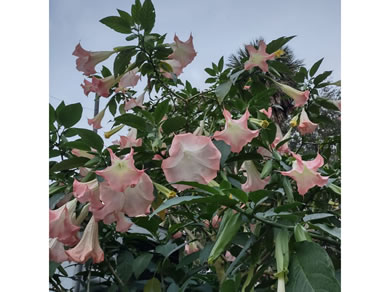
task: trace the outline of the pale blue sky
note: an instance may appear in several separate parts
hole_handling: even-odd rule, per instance
[[[263,36],[267,43],[281,36],[298,35],[288,43],[298,59],[302,59],[308,67],[321,58],[325,57],[320,70],[333,70],[333,80],[340,80],[340,0],[284,0],[274,1],[252,0],[239,1],[227,0],[199,0],[195,1],[183,0],[153,0],[156,11],[156,22],[154,31],[161,33],[168,33],[166,41],[172,43],[175,32],[181,40],[186,40],[192,32],[194,39],[194,46],[198,54],[192,63],[186,67],[180,78],[189,81],[198,88],[205,88],[204,80],[208,77],[203,69],[219,59],[223,55],[226,59],[232,53],[258,36]],[[78,125],[86,127],[86,117],[93,117],[93,96],[86,98],[80,86],[84,77],[75,67],[75,57],[71,54],[79,40],[84,48],[92,51],[109,50],[116,46],[126,44],[125,35],[117,33],[99,22],[101,18],[112,15],[117,15],[116,8],[129,11],[133,0],[56,0],[50,2],[50,89],[51,103],[57,106],[62,98],[67,103],[81,102],[85,107],[82,122]],[[111,69],[114,56],[104,63]],[[108,114],[103,121],[102,126],[110,118]],[[137,88],[141,89],[145,85],[141,83]],[[102,65],[97,65],[98,71]]]

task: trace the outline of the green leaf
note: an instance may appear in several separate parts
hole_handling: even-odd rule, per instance
[[[325,98],[319,98],[319,97],[314,99],[315,103],[322,106],[323,107],[327,109],[339,111],[339,109],[332,101],[332,100]],[[310,108],[309,109],[310,111]]]
[[[56,121],[56,114],[55,110],[51,104],[49,104],[49,123],[52,124]]]
[[[71,104],[63,107],[59,110],[58,115],[58,119],[59,123],[63,125],[66,129],[76,124],[81,118],[83,109],[80,103],[74,103],[76,104]]]
[[[307,230],[300,224],[299,223],[295,225],[294,230],[294,235],[296,242],[307,241],[312,241],[311,237]]]
[[[235,281],[232,279],[228,279],[226,280],[222,283],[220,291],[227,292],[236,292],[237,290],[235,288]]]
[[[205,72],[212,76],[216,76],[217,73],[212,69],[210,68],[205,68],[205,70],[204,68]]]
[[[310,214],[303,217],[303,221],[306,222],[310,221],[315,220],[331,217],[335,217],[334,216],[333,214],[325,213],[317,213],[313,214]]]
[[[112,75],[111,71],[105,66],[102,66],[101,73],[104,78],[108,77]]]
[[[179,116],[171,118],[170,118],[163,122],[162,128],[164,132],[165,135],[169,135],[171,133],[179,130],[183,128],[186,123],[186,119],[184,117]]]
[[[233,85],[235,84],[238,78],[242,73],[246,71],[244,68],[243,70],[241,70],[232,74],[231,73],[230,79]]]
[[[220,191],[210,186],[202,184],[196,182],[192,182],[178,181],[180,182],[176,182],[176,184],[182,184],[192,186],[198,189],[200,189],[208,193],[208,194],[217,195],[223,195],[221,196],[225,195]]]
[[[306,241],[296,243],[295,248],[296,253],[292,255],[291,262],[289,267],[288,282],[286,289],[287,292],[315,292],[322,291],[337,292],[341,291],[340,285],[335,276],[333,264],[325,250],[315,243]]]
[[[124,124],[137,129],[141,131],[146,131],[146,122],[143,118],[133,114],[127,113],[125,114],[124,114],[115,118],[115,120],[116,122]]]
[[[233,188],[232,189],[228,189],[224,190],[225,193],[230,194],[231,194],[240,201],[244,203],[247,203],[248,201],[248,195],[243,191],[239,189]]]
[[[89,159],[84,157],[74,157],[76,158],[72,158],[65,160],[64,160],[56,164],[52,167],[50,168],[50,172],[53,172],[77,168],[84,165]]]
[[[282,179],[282,183],[284,191],[287,197],[288,202],[290,203],[294,202],[293,190],[291,184],[291,183],[287,177],[283,176]]]
[[[218,71],[221,72],[223,71],[224,61],[224,57],[222,56],[219,61],[218,64]]]
[[[220,140],[218,141],[214,140],[213,143],[217,148],[220,151],[221,155],[220,164],[222,168],[223,168],[229,155],[231,152],[231,146],[226,144],[224,141]]]
[[[275,255],[277,267],[277,274],[287,272],[288,267],[289,263],[289,232],[285,229],[275,229]]]
[[[125,283],[128,281],[133,271],[133,264],[134,258],[132,254],[127,250],[121,250],[117,258],[117,268],[116,268],[119,278]]]
[[[130,27],[134,25],[134,22],[130,14],[125,11],[118,9],[117,10],[121,18],[127,22],[127,23]]]
[[[323,81],[330,75],[331,75],[332,71],[325,71],[325,72],[317,76],[314,80],[314,82],[313,80],[315,86],[322,82]]]
[[[232,84],[232,81],[229,80],[217,86],[216,90],[215,88],[215,93],[217,97],[219,103],[223,103],[222,102],[225,97],[229,92],[231,88]]]
[[[172,252],[173,251],[177,248],[177,244],[168,242],[168,243],[164,245],[160,245],[156,247],[155,251],[158,253],[159,253],[165,257],[168,257]]]
[[[296,36],[292,36],[288,37],[281,37],[277,39],[272,41],[267,45],[266,52],[270,54],[271,54],[279,49]]]
[[[248,195],[249,198],[255,203],[259,202],[259,201],[268,196],[272,195],[275,192],[268,190],[257,190],[259,191],[250,192]]]
[[[146,34],[150,33],[154,26],[155,22],[155,9],[151,0],[145,0],[143,4],[142,8],[140,11],[140,16],[139,20],[142,27],[145,31],[145,35]]]
[[[118,16],[110,16],[100,20],[100,22],[104,24],[115,31],[120,33],[127,34],[131,33],[131,27],[128,22],[124,19]]]
[[[264,165],[261,173],[260,178],[263,179],[269,175],[272,171],[272,160],[268,160]]]
[[[154,211],[149,217],[151,217],[166,209],[176,205],[182,204],[188,202],[190,202],[197,199],[204,198],[201,196],[184,196],[180,197],[175,197],[166,201],[162,204],[156,209]]]
[[[66,189],[66,186],[64,185],[53,185],[49,187],[49,195],[50,197],[55,194],[60,192]]]
[[[135,2],[132,6],[131,9],[131,13],[133,18],[135,22],[135,23],[140,24],[140,16],[141,18],[140,12],[142,8],[142,6],[140,0],[135,0]]]
[[[89,147],[86,143],[85,143],[79,140],[74,141],[68,142],[67,142],[63,144],[63,146],[69,148],[74,149],[78,149],[86,151],[91,151],[90,145]]]
[[[325,224],[321,224],[317,223],[319,224],[312,224],[309,226],[315,226],[317,227],[328,234],[337,238],[341,240],[341,228],[337,227],[332,227]]]
[[[276,132],[276,127],[274,123],[271,123],[267,128],[263,129],[260,131],[260,135],[263,141],[267,141],[268,143],[269,144],[273,144],[271,143],[275,140]]]
[[[334,192],[339,195],[341,195],[341,188],[339,186],[335,185],[332,183],[331,182],[328,186],[328,188],[329,188]]]
[[[117,110],[117,103],[115,99],[116,98],[113,98],[109,101],[108,106],[109,110],[113,117],[114,115],[114,118]]]
[[[152,277],[154,278],[152,278],[146,282],[146,283],[143,290],[145,292],[161,292],[161,285],[160,281],[156,278]]]
[[[154,115],[154,120],[157,125],[168,111],[169,107],[169,101],[168,99],[158,104],[155,110]]]
[[[150,262],[153,257],[153,254],[148,253],[144,253],[137,257],[134,261],[133,268],[134,275],[138,280],[138,278],[145,270],[148,267]]]
[[[57,268],[60,264],[56,262],[50,261],[49,264],[49,277],[52,277],[54,274]]]
[[[71,128],[64,132],[65,137],[71,137],[75,135],[77,135],[81,137],[83,142],[91,147],[97,149],[95,150],[100,151],[103,149],[104,143],[103,139],[96,133],[90,130],[79,128]]]
[[[208,263],[211,264],[215,261],[230,243],[240,228],[241,226],[242,220],[240,212],[235,214],[231,213],[232,214],[229,218],[226,223],[223,227],[223,229],[217,236],[217,238],[212,250],[208,259]],[[226,212],[224,216],[228,215],[226,214]]]
[[[132,57],[136,54],[136,50],[132,49],[130,50],[124,50],[117,54],[117,55],[114,61],[114,73],[115,77],[116,77],[124,73],[126,69],[129,64]]]
[[[315,75],[315,74],[319,68],[324,58],[322,58],[313,65],[310,70],[309,73],[311,77]]]

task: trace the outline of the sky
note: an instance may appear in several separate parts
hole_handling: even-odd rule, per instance
[[[224,55],[225,60],[233,53],[261,35],[267,43],[282,36],[298,35],[288,43],[298,59],[302,59],[308,68],[324,56],[324,60],[319,71],[333,70],[332,79],[336,81],[340,79],[340,0],[284,0],[274,1],[252,0],[241,1],[225,0],[199,0],[195,1],[181,0],[155,0],[156,20],[154,31],[162,34],[167,33],[166,42],[172,43],[175,32],[182,41],[186,41],[192,32],[194,45],[197,55],[193,62],[184,69],[184,73],[179,76],[183,80],[189,80],[192,85],[201,89],[206,88],[204,81],[209,77],[203,70]],[[71,54],[79,41],[85,50],[96,51],[111,50],[114,46],[127,45],[126,35],[115,32],[98,21],[102,18],[117,14],[116,9],[128,11],[134,2],[133,0],[57,0],[50,2],[50,46],[49,69],[50,79],[49,84],[50,102],[56,107],[63,99],[66,104],[81,102],[84,107],[83,118],[76,126],[87,127],[87,118],[93,118],[93,94],[86,98],[80,85],[85,77],[75,67],[76,57]],[[114,55],[103,64],[112,70]],[[104,127],[107,121],[112,117],[107,113],[102,123],[104,130],[108,130],[110,126]],[[141,90],[145,85],[141,82],[135,89]],[[97,68],[98,72],[103,65],[99,64]],[[107,100],[101,100],[104,106]]]

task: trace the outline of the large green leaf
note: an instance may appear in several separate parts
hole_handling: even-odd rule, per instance
[[[319,68],[324,58],[321,59],[314,64],[311,68],[309,72],[310,76],[314,76],[317,71]]]
[[[223,103],[222,102],[225,97],[229,92],[231,88],[232,84],[232,81],[230,80],[227,81],[217,86],[216,90],[215,88],[215,93],[217,97],[219,103]]]
[[[110,28],[120,33],[129,34],[131,33],[131,28],[128,22],[124,19],[118,16],[108,16],[110,17],[106,17],[100,20],[100,22],[104,24]]]
[[[183,196],[181,197],[177,197],[170,199],[166,201],[162,204],[156,209],[154,211],[150,216],[151,217],[168,208],[172,206],[178,205],[183,203],[190,202],[197,199],[204,198],[201,196]]]
[[[81,141],[93,148],[94,148],[98,151],[100,151],[103,149],[104,143],[103,139],[96,133],[90,130],[79,128],[70,128],[63,134],[67,137],[71,137],[77,135],[81,137]]]
[[[60,171],[65,170],[76,168],[77,168],[84,165],[89,159],[84,157],[74,157],[76,158],[71,158],[60,162],[55,164],[54,166],[50,168],[50,172]]]
[[[132,254],[127,250],[122,250],[119,254],[117,258],[117,273],[121,280],[125,283],[128,281],[133,271],[133,264],[134,258]]]
[[[114,119],[118,122],[129,126],[137,129],[141,131],[145,131],[146,129],[146,122],[143,118],[133,114],[127,113],[128,114],[124,114]]]
[[[49,106],[49,123],[52,124],[56,121],[56,112],[52,105],[50,103]]]
[[[159,103],[156,108],[154,114],[154,120],[157,125],[168,111],[169,107],[169,101],[168,99],[164,101]]]
[[[124,50],[119,53],[116,57],[114,61],[114,75],[117,76],[125,72],[126,69],[129,64],[132,57],[136,54],[136,50],[134,49],[130,49],[128,50]]]
[[[168,135],[173,132],[177,131],[183,128],[186,123],[186,119],[183,117],[178,116],[176,117],[175,117],[168,119],[163,123],[162,128],[164,132],[164,134]]]
[[[231,152],[231,146],[226,144],[225,142],[221,140],[219,141],[214,140],[213,143],[221,153],[221,157],[220,162],[221,167],[224,167],[226,161],[228,157]]]
[[[156,278],[152,277],[154,278],[152,278],[146,282],[146,283],[143,290],[145,292],[161,292],[161,285],[160,281]]]
[[[57,119],[61,125],[62,124],[65,128],[68,128],[76,124],[81,118],[83,109],[80,103],[76,103],[74,104],[66,105],[59,110]]]
[[[316,77],[313,82],[314,82],[314,84],[315,86],[322,82],[323,81],[330,75],[331,75],[332,71],[326,71]]]
[[[143,29],[145,30],[145,34],[146,34],[150,33],[154,26],[155,22],[155,9],[151,0],[145,0],[140,11],[140,16],[139,20]]]
[[[296,36],[291,36],[289,37],[281,37],[277,39],[272,41],[268,44],[266,49],[267,53],[271,54],[279,49]]]
[[[134,260],[133,269],[134,274],[137,279],[145,270],[149,265],[150,262],[153,257],[153,254],[148,253],[144,253],[139,256]]]
[[[335,273],[333,265],[328,255],[324,249],[316,243],[305,241],[295,244],[295,252],[291,258],[291,262],[289,267],[288,282],[286,289],[287,292],[336,292],[341,291],[340,285],[335,276]]]

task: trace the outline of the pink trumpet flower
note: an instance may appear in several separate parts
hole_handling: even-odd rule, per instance
[[[71,151],[72,154],[78,157],[85,157],[91,159],[95,157],[95,155],[88,153],[88,151],[78,149],[74,148]],[[91,151],[96,151],[96,149],[91,149]]]
[[[116,93],[121,92],[125,92],[127,87],[135,87],[140,79],[140,75],[136,75],[137,71],[138,73],[138,68],[136,68],[124,74],[121,78],[118,84],[118,89],[117,87],[115,91]]]
[[[282,175],[291,177],[293,179],[297,182],[298,189],[298,193],[303,196],[308,192],[308,190],[315,186],[319,186],[321,187],[327,184],[328,180],[328,177],[324,177],[320,175],[317,171],[319,167],[321,167],[324,163],[322,156],[318,153],[316,158],[311,161],[303,161],[300,155],[292,153],[293,157],[297,160],[293,162],[292,169],[293,170],[281,172]]]
[[[111,56],[114,52],[115,51],[101,51],[93,52],[85,50],[81,47],[80,42],[75,48],[74,52],[73,53],[74,56],[78,57],[76,61],[76,68],[80,71],[85,73],[83,74],[88,76],[96,73],[95,66],[99,63],[105,60]]]
[[[266,110],[267,109],[261,109],[260,112],[262,112],[264,114],[270,119],[272,115],[272,107],[270,107]]]
[[[110,154],[111,160],[111,165],[103,170],[96,171],[96,173],[104,178],[112,189],[119,192],[124,192],[128,187],[136,185],[139,181],[141,177],[145,170],[138,170],[134,165],[134,158],[133,160],[134,149],[131,149],[131,152],[123,159],[118,158],[113,152],[111,148],[107,148]]]
[[[244,68],[245,70],[249,70],[254,67],[258,67],[264,72],[268,72],[268,65],[266,61],[268,60],[272,60],[276,57],[275,56],[274,54],[268,54],[266,51],[266,47],[267,47],[264,41],[259,41],[259,47],[257,50],[254,46],[250,45],[246,45],[245,47],[249,54],[249,60],[244,64]]]
[[[135,99],[136,98],[132,98],[126,101],[124,107],[125,111],[127,111],[135,107],[137,107],[144,108],[143,104],[144,102],[144,98],[145,92],[144,92]]]
[[[113,85],[117,82],[117,81],[112,74],[111,76],[102,79],[100,78],[96,78],[94,75],[92,78],[92,82],[87,81],[89,80],[84,80],[84,84],[81,84],[81,86],[84,90],[85,95],[87,95],[91,92],[94,92],[100,96],[105,97],[109,97],[110,95],[110,91],[109,91]]]
[[[65,254],[64,244],[57,239],[59,238],[50,238],[49,241],[49,260],[52,261],[59,263],[61,263],[65,261],[68,261],[68,257],[66,253]]]
[[[277,148],[275,147],[279,144],[278,143],[284,140],[289,138],[290,134],[290,132],[286,133],[287,134],[283,136],[282,132],[279,126],[276,123],[276,127],[277,129],[275,138],[272,144],[271,145],[272,148]],[[290,152],[290,150],[288,146],[288,142],[285,143],[277,149],[278,152],[282,154],[289,154]]]
[[[188,255],[196,252],[200,250],[199,249],[196,243],[197,242],[192,242],[190,243],[185,245],[185,253]]]
[[[276,82],[275,82],[284,93],[293,99],[295,104],[293,105],[296,107],[300,107],[304,105],[308,101],[310,93],[308,89],[303,92],[293,88],[287,85]]]
[[[251,192],[264,189],[266,185],[270,182],[271,177],[269,176],[261,180],[261,176],[255,165],[252,161],[246,160],[243,164],[243,168],[246,172],[247,179],[246,183],[242,185],[242,189],[246,192]]]
[[[77,198],[79,202],[83,203],[90,202],[90,209],[91,211],[96,209],[97,210],[101,208],[103,206],[99,198],[99,185],[97,179],[92,180],[88,182],[80,182],[75,179],[74,178],[73,187],[73,195]]]
[[[121,149],[133,147],[140,147],[142,144],[142,139],[140,138],[137,139],[137,130],[136,128],[132,128],[129,132],[127,136],[120,136],[120,139],[119,144]]]
[[[260,130],[249,130],[247,124],[249,116],[248,108],[245,113],[241,118],[237,120],[233,120],[231,117],[231,113],[224,108],[223,114],[226,120],[225,129],[222,131],[216,131],[213,137],[217,140],[222,140],[227,144],[231,146],[231,152],[239,153],[245,145],[249,143],[252,139],[258,136]]]
[[[181,65],[184,69],[187,65],[191,63],[197,54],[194,49],[193,43],[193,39],[192,34],[190,36],[188,40],[184,42],[179,39],[175,33],[174,39],[175,43],[171,45],[172,49],[173,49],[173,53],[168,56],[169,59],[177,60]]]
[[[191,133],[187,133],[174,136],[169,152],[170,157],[162,161],[162,166],[161,166],[168,182],[172,183],[180,181],[194,181],[202,184],[206,184],[216,177],[220,166],[221,154],[209,137],[201,136],[197,136]],[[174,184],[173,186],[180,191],[190,188],[192,186]]]
[[[232,262],[237,258],[235,257],[228,251],[227,250],[225,254],[225,258],[228,262]]]
[[[309,134],[314,132],[318,125],[319,124],[314,123],[310,121],[308,116],[304,108],[303,107],[300,117],[300,122],[298,126],[298,130],[302,135]]]
[[[79,240],[77,234],[80,229],[81,228],[73,224],[73,220],[72,216],[76,208],[77,200],[75,199],[55,210],[49,210],[49,238],[56,238],[64,244],[70,246],[75,245]]]
[[[98,235],[98,224],[95,220],[93,215],[85,228],[83,235],[80,241],[76,246],[71,249],[65,251],[68,256],[70,260],[80,263],[85,263],[88,259],[92,257],[93,263],[99,263],[104,261],[104,253],[100,246]]]
[[[88,124],[93,126],[94,129],[98,129],[102,128],[101,123],[101,122],[103,118],[105,113],[105,109],[104,109],[98,113],[94,118],[90,119],[88,119]]]
[[[163,60],[162,62],[166,63],[171,66],[172,70],[172,74],[173,73],[177,76],[178,76],[183,72],[183,68],[184,68],[180,62],[176,60],[172,59],[168,59],[170,60]],[[171,73],[169,72],[167,72],[162,69],[161,68],[161,72],[162,72],[164,77],[168,78],[172,78]]]

